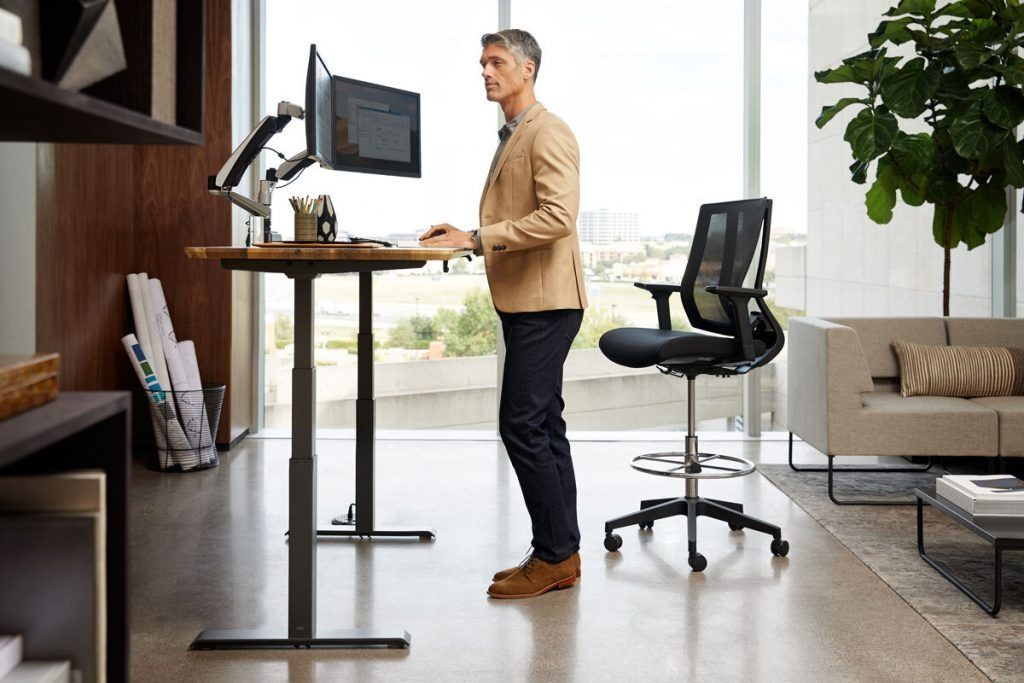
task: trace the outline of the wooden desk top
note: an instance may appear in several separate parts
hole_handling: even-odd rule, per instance
[[[345,247],[330,248],[320,247],[233,247],[216,246],[212,247],[186,247],[185,252],[189,259],[219,259],[275,261],[443,261],[464,257],[471,254],[469,250],[453,248],[427,247],[391,247],[367,248]]]

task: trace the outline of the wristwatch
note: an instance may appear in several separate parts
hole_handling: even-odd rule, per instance
[[[479,232],[480,233],[479,229],[475,229],[470,232],[475,245],[475,251],[482,251],[482,243]]]

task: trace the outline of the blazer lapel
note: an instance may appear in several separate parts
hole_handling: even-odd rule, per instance
[[[523,136],[526,129],[530,124],[545,108],[539,101],[535,106],[532,107],[523,119],[515,128],[510,138],[506,144],[492,174],[486,180],[480,203],[482,212],[483,202],[494,181],[501,171],[506,161],[514,150]]]

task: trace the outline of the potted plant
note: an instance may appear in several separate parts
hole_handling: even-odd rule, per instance
[[[936,0],[901,0],[869,36],[870,50],[844,60],[839,66],[814,73],[818,83],[855,83],[868,90],[863,97],[845,97],[823,108],[815,123],[820,129],[847,106],[860,105],[862,109],[848,124],[843,138],[850,144],[855,162],[849,167],[854,182],[865,185],[871,165],[875,166],[874,180],[866,194],[867,215],[878,224],[889,223],[898,195],[910,206],[932,205],[934,239],[944,250],[943,287],[943,316],[949,316],[950,251],[962,243],[972,250],[1001,228],[1007,211],[1006,186],[1024,187],[1024,149],[1014,130],[1024,119],[1024,59],[1016,53],[1024,40],[1024,9],[1017,0],[960,0],[936,8]],[[893,57],[887,53],[888,45],[906,45],[913,49],[911,57]],[[911,133],[901,130],[900,119],[917,122],[914,128],[928,131]]]

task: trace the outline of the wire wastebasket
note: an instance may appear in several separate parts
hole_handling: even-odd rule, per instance
[[[181,472],[207,469],[218,466],[219,462],[215,441],[227,385],[203,383],[203,389],[182,391],[168,390],[146,390],[156,445],[156,468],[162,471]]]

